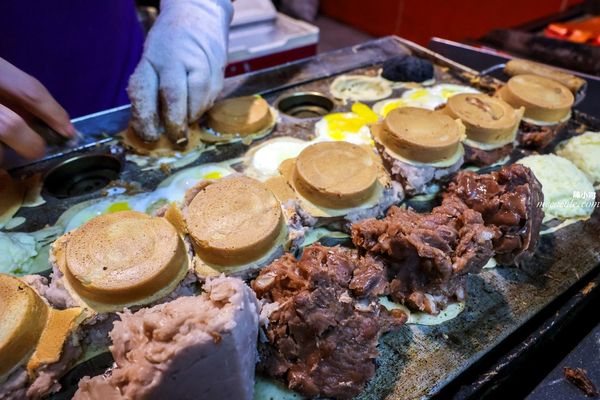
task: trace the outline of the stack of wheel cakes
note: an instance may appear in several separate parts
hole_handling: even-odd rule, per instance
[[[536,251],[545,210],[540,205],[552,186],[533,160],[510,164],[515,149],[542,150],[556,141],[569,118],[579,82],[540,67],[509,63],[506,72],[514,76],[493,95],[469,92],[454,95],[435,110],[399,106],[369,126],[372,142],[361,144],[333,140],[287,141],[298,148],[263,174],[238,172],[219,179],[200,180],[186,192],[183,201],[166,204],[152,215],[133,211],[121,211],[98,216],[59,237],[53,244],[50,256],[53,271],[49,281],[41,276],[12,277],[0,274],[0,399],[41,398],[60,390],[60,378],[84,359],[90,349],[109,349],[116,363],[105,373],[81,379],[75,399],[253,399],[256,371],[307,397],[348,399],[358,395],[376,372],[377,344],[382,334],[396,330],[419,314],[435,316],[466,299],[468,277],[493,262],[518,267]],[[247,158],[270,142],[264,138],[276,128],[277,112],[260,96],[249,96],[219,101],[196,126],[190,127],[186,149],[173,147],[171,142],[143,143],[128,131],[122,139],[127,148],[141,155],[167,155],[198,146],[259,141]],[[419,81],[432,80],[433,69],[426,60],[401,59],[374,80],[408,79],[418,71]],[[589,137],[562,145],[561,150],[577,164],[578,149],[585,147],[584,177],[596,174],[587,152],[598,143]],[[353,245],[328,247],[314,242],[310,234],[334,231]],[[416,212],[401,202],[414,199],[437,199],[428,212]],[[494,167],[491,173],[477,173],[477,167]]]

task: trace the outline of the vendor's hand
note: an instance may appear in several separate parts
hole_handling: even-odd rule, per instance
[[[44,155],[45,147],[44,140],[26,123],[35,118],[39,118],[63,136],[71,138],[75,136],[75,130],[70,121],[67,113],[56,101],[39,81],[0,58],[0,142],[12,148],[19,154],[30,159],[38,158]],[[0,160],[2,155],[2,150],[0,145]]]
[[[159,15],[146,40],[142,58],[129,82],[128,92],[132,105],[132,128],[144,141],[157,141],[163,129],[173,143],[182,145],[186,143],[188,125],[198,120],[205,110],[211,106],[222,88],[227,57],[227,43],[229,26],[233,11],[233,7],[230,0],[162,0]]]

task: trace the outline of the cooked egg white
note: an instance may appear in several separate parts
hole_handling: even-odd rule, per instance
[[[278,176],[279,172],[278,168],[283,161],[290,158],[294,158],[312,142],[305,141],[291,137],[279,137],[264,142],[257,146],[250,149],[246,154],[244,158],[245,167],[244,174],[259,180],[264,180],[274,176]]]
[[[433,110],[446,103],[451,96],[461,93],[479,93],[479,91],[473,88],[467,86],[451,84],[439,84],[429,87],[420,87],[411,89],[404,92],[400,98],[388,99],[380,101],[373,106],[373,110],[380,116],[385,117],[392,110],[401,107],[415,107]]]
[[[440,311],[439,315],[432,315],[420,312],[411,312],[408,308],[401,304],[393,302],[387,296],[379,297],[379,303],[389,310],[400,309],[405,312],[408,316],[407,324],[422,325],[438,325],[455,318],[465,309],[465,303],[463,302],[449,304],[445,309]]]
[[[377,103],[373,106],[373,110],[378,114],[383,117],[387,116],[388,113],[394,109],[402,107],[411,107],[424,108],[433,110],[446,102],[446,100],[440,95],[433,93],[432,88],[416,88],[404,92],[401,98],[383,100]]]
[[[424,88],[412,89],[404,92],[401,98],[407,106],[424,108],[428,109],[433,110],[446,102],[446,99],[434,90],[435,86],[430,88]]]
[[[394,109],[402,107],[407,107],[408,103],[404,100],[400,98],[396,98],[392,99],[388,99],[380,101],[374,104],[373,111],[382,117],[386,117],[388,113]]]
[[[341,232],[337,231],[333,231],[323,227],[319,227],[312,229],[307,232],[302,243],[303,248],[307,247],[319,241],[324,238],[330,238],[334,240],[342,240],[351,238],[348,234]]]
[[[593,213],[595,191],[593,186],[584,173],[574,164],[565,158],[551,154],[547,155],[536,155],[525,157],[517,162],[530,168],[541,184],[544,196],[543,209],[546,215],[543,220],[547,221],[554,218],[562,219],[588,217]]]
[[[254,393],[253,400],[300,400],[306,398],[301,395],[288,389],[280,383],[274,380],[268,379],[258,376],[255,377]]]
[[[571,117],[571,112],[569,112],[564,118],[558,121],[548,121],[538,120],[531,118],[523,117],[522,120],[528,123],[539,126],[550,126],[557,125],[564,122],[568,121]]]
[[[431,90],[432,94],[438,95],[442,97],[446,101],[451,97],[457,94],[468,93],[480,93],[480,91],[471,87],[462,85],[452,84],[439,84],[432,87]]]
[[[130,153],[126,154],[126,160],[134,163],[140,167],[142,171],[158,169],[165,165],[175,169],[184,167],[192,163],[198,159],[204,151],[212,149],[212,146],[208,147],[200,147],[189,151],[185,153],[176,153],[172,156],[166,156],[158,157],[146,156]]]
[[[236,172],[226,164],[219,163],[217,164],[205,164],[185,169],[174,174],[160,183],[155,191],[133,195],[123,195],[111,196],[98,200],[94,200],[76,205],[64,213],[59,220],[65,226],[65,232],[76,228],[93,218],[97,216],[120,211],[133,210],[151,214],[167,203],[183,201],[186,191],[202,180],[218,179]]]
[[[316,141],[345,141],[360,145],[373,145],[373,142],[368,124],[377,122],[379,118],[377,114],[366,105],[361,103],[356,103],[352,105],[351,112],[341,113],[334,113],[326,115],[315,125]]]
[[[497,267],[497,262],[494,257],[490,258],[488,262],[481,268],[483,269],[492,269]]]

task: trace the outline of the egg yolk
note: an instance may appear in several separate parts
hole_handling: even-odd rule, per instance
[[[342,138],[345,133],[357,133],[360,129],[365,123],[365,122],[362,118],[353,116],[348,116],[342,113],[335,113],[324,116],[324,118],[327,122],[327,130],[330,136],[335,139],[337,137]]]
[[[442,89],[441,92],[441,96],[446,99],[450,98],[451,97],[457,93],[457,91],[456,90],[448,89]]]
[[[406,97],[409,98],[411,100],[418,100],[422,98],[427,96],[429,93],[430,92],[426,89],[417,89],[409,95]]]
[[[407,105],[405,101],[399,99],[399,100],[392,101],[384,105],[381,111],[382,115],[385,117],[388,113],[394,109],[401,107],[403,107]]]
[[[129,203],[125,202],[118,202],[110,205],[106,210],[107,213],[111,213],[131,210]]]
[[[368,106],[362,103],[354,103],[351,108],[352,112],[365,119],[368,123],[372,123],[377,122],[379,118],[377,114]]]
[[[211,171],[213,172],[209,172],[203,175],[203,179],[209,179],[214,180],[222,178],[222,173],[218,171]]]
[[[328,132],[328,136],[334,140],[345,140],[348,133],[358,133],[362,127],[370,123],[375,123],[378,119],[377,114],[370,109],[367,105],[360,103],[356,103],[352,105],[352,113],[334,113],[324,116],[324,120],[328,123],[327,128]]]

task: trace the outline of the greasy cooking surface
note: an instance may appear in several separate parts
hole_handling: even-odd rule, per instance
[[[481,273],[468,279],[468,298],[466,310],[455,319],[438,326],[405,325],[397,332],[384,335],[380,341],[378,367],[375,375],[359,398],[370,399],[385,397],[392,399],[418,398],[433,394],[593,268],[600,262],[600,217],[597,211],[589,221],[571,225],[553,234],[542,236],[540,247],[533,259],[524,264],[522,270],[511,268],[484,269]],[[241,76],[227,80],[224,97],[261,93],[272,106],[279,96],[298,91],[319,91],[328,95],[329,84],[336,77],[328,75],[349,71],[354,74],[376,74],[380,63],[389,57],[406,51],[396,38],[385,38],[350,49],[323,55],[317,58],[259,73]],[[73,204],[99,196],[95,194],[60,200],[45,195],[47,203],[37,208],[22,209],[18,214],[27,218],[27,222],[19,230],[32,231],[55,222],[59,215]],[[78,123],[77,128],[98,138],[102,132],[117,132],[125,127],[128,115],[126,110]],[[281,115],[282,119],[274,133],[268,137],[292,136],[304,139],[310,138],[316,119],[297,120]],[[152,190],[166,175],[160,170],[142,172],[133,163],[127,163],[121,175],[123,182],[138,182],[141,189]],[[240,157],[248,147],[239,141],[205,153],[193,164],[198,164]],[[600,123],[576,112],[568,124],[570,131],[600,130]],[[447,70],[438,66],[435,71],[438,82],[460,83],[461,73],[457,70]],[[49,160],[31,166],[22,172],[45,171],[57,161]],[[347,111],[351,106],[336,102],[333,112]],[[111,151],[110,147],[100,146],[93,151]],[[296,85],[300,82],[320,77],[326,78]],[[395,89],[393,96],[397,97],[402,89]],[[361,67],[375,62],[375,67]],[[119,154],[119,148],[115,146],[112,150]]]
[[[600,231],[599,213],[597,212],[586,224],[575,224],[558,231],[555,236],[547,235],[542,236],[540,247],[535,257],[525,265],[524,270],[509,268],[486,269],[476,276],[469,277],[468,298],[466,310],[455,319],[438,326],[427,326],[405,325],[398,333],[385,336],[380,347],[380,358],[381,366],[371,384],[361,399],[370,399],[368,393],[375,397],[391,392],[390,399],[404,399],[406,393],[410,393],[410,398],[418,398],[434,393],[455,377],[482,352],[497,344],[513,330],[542,307],[575,282],[600,261],[600,250],[592,235]]]

